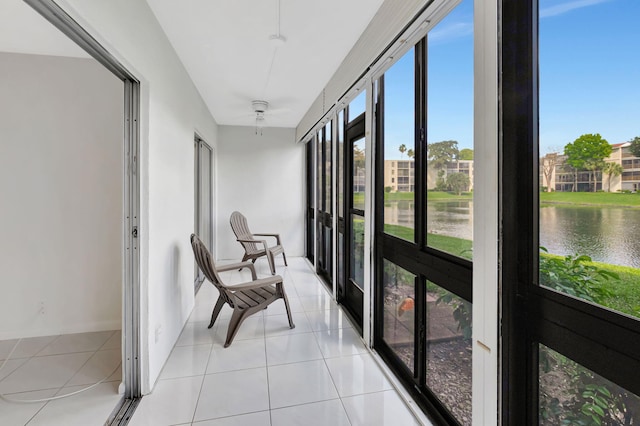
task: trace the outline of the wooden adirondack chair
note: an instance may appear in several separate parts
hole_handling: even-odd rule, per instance
[[[232,342],[242,322],[249,316],[264,309],[273,302],[279,299],[283,299],[287,312],[290,328],[295,328],[283,283],[283,277],[276,275],[258,280],[253,262],[244,262],[225,265],[216,267],[211,254],[203,243],[195,234],[191,234],[191,244],[197,264],[207,278],[219,291],[220,295],[214,307],[208,329],[213,326],[223,306],[226,302],[233,310],[224,347],[228,347]],[[252,281],[234,285],[225,285],[217,273],[231,270],[244,268],[249,266],[252,276]]]
[[[281,253],[286,267],[287,265],[286,256],[280,240],[279,234],[267,233],[253,234],[249,229],[247,222],[246,217],[236,210],[231,214],[230,221],[231,227],[237,239],[241,244],[245,251],[242,261],[251,260],[254,264],[256,259],[262,256],[266,256],[269,264],[272,275],[275,275],[275,256]],[[269,237],[274,237],[276,240],[276,245],[272,246],[268,246],[266,240],[255,239],[256,236]]]

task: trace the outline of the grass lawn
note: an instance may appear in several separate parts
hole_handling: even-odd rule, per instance
[[[605,297],[599,302],[604,306],[629,315],[640,318],[640,269],[626,266],[622,266],[598,262],[585,262],[586,265],[593,265],[600,269],[617,274],[619,279],[612,279],[601,281],[602,288],[607,289],[611,296]],[[564,256],[540,252],[541,256],[560,258]]]
[[[472,241],[463,239],[436,234],[428,234],[428,245],[436,249],[470,260],[472,259]],[[414,229],[397,225],[384,224],[384,228],[385,232],[391,235],[410,241],[414,241]]]
[[[464,192],[459,195],[454,193],[437,191],[427,191],[427,199],[430,200],[472,200],[473,196],[473,192]]]
[[[635,194],[600,192],[595,193],[589,192],[544,192],[540,194],[540,202],[543,204],[563,204],[605,206],[640,207],[640,193]],[[467,192],[463,193],[459,196],[453,193],[436,191],[427,191],[427,198],[429,201],[468,200],[472,200],[473,196],[472,192]],[[385,202],[409,200],[413,201],[416,195],[412,192],[397,192],[393,193],[385,193],[384,198]],[[361,204],[364,200],[364,193],[356,193],[354,196],[354,204]]]
[[[602,300],[602,305],[617,311],[640,318],[640,269],[597,262],[587,262],[604,270],[618,274],[619,280],[612,279],[602,282],[602,286],[608,290],[610,295]],[[428,234],[429,245],[434,248],[471,260],[472,256],[472,241],[436,234]],[[384,225],[385,232],[389,234],[406,240],[413,241],[415,232],[411,228],[395,225]],[[558,256],[551,254],[541,253],[542,256]]]
[[[640,269],[594,262],[598,266],[602,268],[618,274],[620,278],[619,280],[610,280],[604,283],[602,286],[611,292],[611,296],[603,300],[603,305],[623,313],[640,318]]]
[[[468,192],[464,192],[460,195],[454,194],[455,193],[432,191],[427,191],[427,199],[431,201],[436,201],[443,200],[441,201],[455,200],[472,200],[472,193]],[[396,192],[392,193],[385,193],[384,198],[385,202],[396,201],[412,201],[416,198],[414,192]],[[364,199],[364,193],[357,193],[354,196],[354,204],[362,203]]]
[[[569,204],[588,205],[606,205],[619,206],[640,207],[640,194],[615,193],[603,192],[598,192],[594,193],[590,192],[545,192],[540,194],[540,203],[547,203]]]
[[[394,193],[385,193],[384,198],[384,202],[397,201],[414,201],[415,196],[413,192],[398,192]],[[364,201],[364,193],[360,192],[358,193],[354,193],[354,205],[362,205]]]

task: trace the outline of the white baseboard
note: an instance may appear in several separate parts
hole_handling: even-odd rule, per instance
[[[33,329],[5,331],[0,331],[0,340],[7,340],[11,339],[50,336],[65,334],[70,334],[116,330],[121,330],[122,326],[122,322],[119,318],[118,320],[103,321],[97,322],[85,322],[77,324],[73,324]]]

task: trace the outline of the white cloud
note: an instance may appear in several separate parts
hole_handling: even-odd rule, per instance
[[[606,2],[611,0],[575,0],[577,1],[566,2],[568,3],[557,4],[552,6],[540,8],[539,13],[540,18],[550,17],[560,15],[571,11],[577,9],[591,6]]]

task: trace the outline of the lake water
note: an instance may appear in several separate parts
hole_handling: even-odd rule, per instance
[[[550,253],[563,255],[572,254],[584,254],[597,261],[640,268],[640,209],[634,209],[614,207],[583,207],[556,205],[551,205],[540,208],[540,245],[546,247]],[[429,232],[467,239],[472,239],[473,213],[471,201],[429,203],[427,228]],[[401,201],[385,203],[385,217],[389,223],[413,227],[413,202]]]

